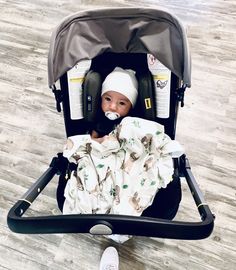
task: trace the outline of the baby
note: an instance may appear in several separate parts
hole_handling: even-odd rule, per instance
[[[135,106],[138,94],[138,83],[135,75],[135,71],[128,69],[123,69],[117,66],[112,72],[108,74],[104,81],[102,85],[101,96],[101,105],[102,115],[98,114],[98,118],[95,124],[94,128],[91,133],[91,138],[97,142],[102,143],[106,139],[113,140],[112,136],[107,136],[121,121],[125,116],[127,116],[134,106]],[[64,150],[71,150],[74,145],[70,138],[68,139],[65,146]]]
[[[76,214],[80,213],[85,214],[99,214],[104,213],[130,215],[141,215],[144,210],[151,205],[158,190],[166,187],[173,179],[173,158],[179,157],[183,152],[182,148],[175,142],[170,139],[164,132],[164,126],[155,122],[136,117],[130,117],[129,115],[136,102],[138,94],[138,85],[134,72],[130,70],[124,70],[120,68],[115,68],[105,79],[102,85],[101,98],[101,114],[98,119],[98,124],[92,130],[91,135],[87,134],[70,137],[72,147],[67,147],[63,153],[65,157],[75,159],[78,167],[71,172],[68,169],[68,182],[60,178],[57,194],[59,208],[66,214]]]
[[[116,125],[120,122],[122,118],[128,115],[131,110],[135,105],[137,99],[138,93],[138,83],[133,70],[125,70],[117,66],[105,79],[102,85],[101,96],[101,108],[104,115],[99,120],[91,134],[91,137],[98,142],[102,143],[106,137],[106,135],[112,131]]]

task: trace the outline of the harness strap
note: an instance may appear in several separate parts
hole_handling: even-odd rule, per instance
[[[184,107],[184,96],[185,90],[187,86],[185,85],[183,85],[183,86],[177,89],[177,98],[180,103],[181,103],[181,107]]]
[[[54,94],[56,102],[56,108],[58,112],[61,112],[61,107],[60,103],[61,103],[63,99],[63,95],[61,90],[55,88],[57,87],[54,85],[50,88],[52,88],[52,91]]]

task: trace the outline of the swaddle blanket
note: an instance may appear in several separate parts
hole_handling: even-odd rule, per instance
[[[156,194],[160,188],[165,188],[172,179],[173,171],[174,171],[172,157],[178,157],[183,154],[183,150],[179,143],[170,139],[164,132],[164,127],[155,122],[134,117],[126,117],[121,122],[101,143],[91,139],[90,135],[81,135],[70,137],[66,148],[63,153],[65,157],[75,159],[78,165],[77,170],[72,172],[66,186],[64,195],[66,199],[64,204],[63,211],[64,214],[119,214],[139,216],[145,208],[151,204]]]

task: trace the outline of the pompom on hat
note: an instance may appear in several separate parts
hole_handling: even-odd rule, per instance
[[[133,108],[135,104],[137,99],[138,93],[138,84],[137,80],[135,76],[135,71],[134,71],[130,69],[123,69],[119,67],[117,67],[109,74],[108,74],[103,83],[102,86],[101,96],[107,92],[110,91],[114,91],[119,93],[127,97],[131,103]]]

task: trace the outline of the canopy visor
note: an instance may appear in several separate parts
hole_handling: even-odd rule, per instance
[[[126,53],[149,53],[154,56],[182,80],[187,87],[191,87],[191,64],[185,30],[179,20],[174,16],[164,10],[145,8],[104,8],[102,9],[84,11],[76,13],[65,18],[52,33],[48,59],[48,76],[49,86],[52,87],[59,78],[81,60],[91,59],[105,52]]]

